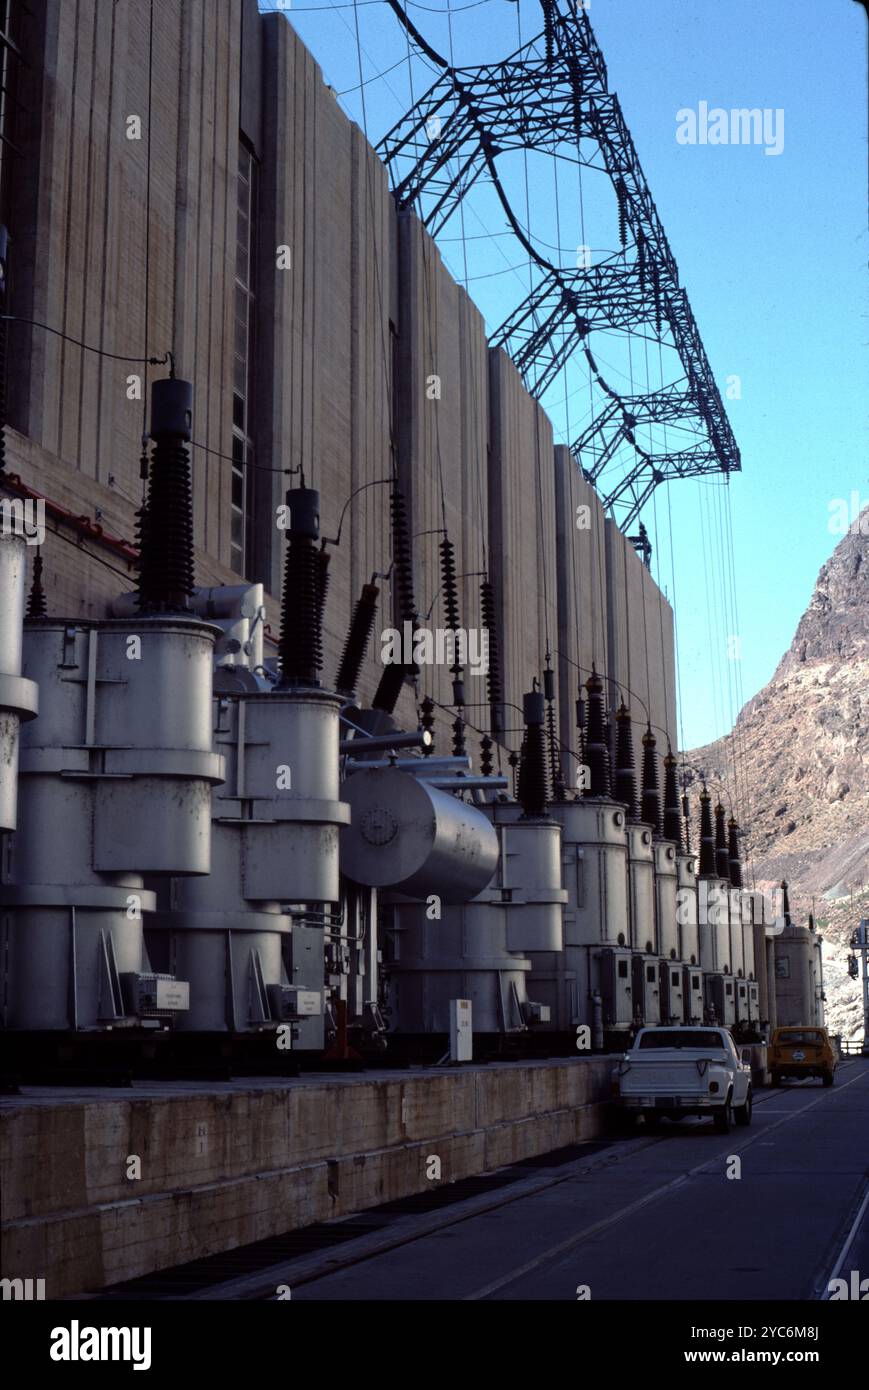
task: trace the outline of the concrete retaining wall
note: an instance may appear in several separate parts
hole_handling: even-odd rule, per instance
[[[602,1133],[611,1059],[594,1058],[339,1077],[155,1086],[137,1084],[132,1091],[70,1095],[33,1088],[25,1097],[0,1101],[0,1165],[4,1174],[2,1201],[2,1277],[45,1277],[48,1299],[82,1292],[426,1190],[426,1160],[433,1154],[441,1159],[443,1183],[502,1166]],[[141,1157],[141,1179],[126,1177],[130,1154]]]

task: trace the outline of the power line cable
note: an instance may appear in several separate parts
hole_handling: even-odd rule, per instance
[[[112,353],[84,342],[70,335],[42,322],[14,315],[2,314],[0,318],[13,322],[42,329],[84,350],[108,359],[142,365],[146,363],[150,365],[173,365],[173,354],[168,350],[162,358],[154,357],[129,356]]]

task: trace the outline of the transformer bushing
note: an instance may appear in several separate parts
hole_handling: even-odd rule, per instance
[[[18,791],[19,746],[21,724],[36,717],[38,706],[38,689],[34,682],[22,676],[22,637],[27,546],[24,537],[0,532],[0,831],[13,831],[16,827]]]
[[[147,928],[152,958],[171,963],[193,983],[190,1011],[176,1025],[184,1032],[258,1032],[303,1019],[318,1019],[322,1045],[323,1009],[322,956],[316,989],[302,986],[286,972],[295,905],[301,917],[331,909],[339,902],[339,827],[349,822],[350,810],[339,798],[339,698],[320,689],[302,687],[214,699],[214,745],[225,757],[226,781],[212,792],[213,867],[209,877],[174,882],[170,910],[158,913]]]
[[[85,622],[41,619],[25,625],[23,664],[25,675],[38,683],[42,695],[40,717],[21,731],[19,826],[3,874],[4,1027],[16,1030],[87,1030],[143,1024],[154,1027],[188,1006],[187,984],[152,972],[143,945],[143,914],[154,908],[154,895],[143,888],[143,875],[207,874],[210,868],[210,787],[222,779],[222,759],[211,751],[210,689],[214,629],[194,619],[143,616],[130,621]]]
[[[554,969],[557,980],[553,988],[558,1002],[556,1028],[562,1032],[593,1021],[593,996],[599,992],[604,1002],[604,1020],[606,1027],[627,1028],[632,1020],[630,979],[619,975],[619,961],[629,961],[627,839],[625,808],[606,798],[590,798],[553,804],[550,814],[561,825],[563,882],[568,897],[564,912],[564,953],[550,962],[540,962],[540,970]],[[534,982],[536,988],[538,961],[534,960]]]
[[[480,1034],[506,1034],[551,1022],[551,1008],[545,987],[533,1001],[528,992],[537,995],[538,976],[531,977],[532,962],[559,954],[562,946],[562,914],[567,895],[561,885],[561,827],[547,817],[524,818],[521,804],[494,803],[483,809],[492,818],[501,845],[497,871],[484,891],[466,904],[442,907],[440,920],[430,920],[426,904],[396,906],[400,957],[390,964],[391,996],[398,1031],[411,1034],[448,1032],[450,1000],[463,997],[472,1001],[473,1032]]]

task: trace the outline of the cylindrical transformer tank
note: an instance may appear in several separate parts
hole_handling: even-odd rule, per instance
[[[593,1022],[594,994],[602,995],[607,1002],[607,1019],[615,1017],[619,997],[630,1007],[630,989],[625,985],[620,996],[618,970],[622,968],[610,948],[627,947],[629,936],[626,814],[624,808],[608,799],[586,798],[553,804],[552,816],[562,827],[562,881],[568,898],[563,911],[564,952],[547,960],[533,956],[533,991],[542,993],[544,983],[556,999],[553,1028],[560,1033]],[[546,975],[553,973],[554,981],[550,984]]]
[[[223,697],[214,700],[214,745],[225,756],[226,780],[212,792],[213,871],[207,878],[179,879],[173,884],[171,910],[158,913],[146,933],[153,959],[172,960],[193,984],[190,1010],[177,1026],[182,1032],[257,1031],[297,1017],[300,1005],[323,1018],[322,971],[318,990],[304,990],[304,1001],[287,974],[284,956],[293,918],[281,910],[281,904],[316,905],[321,911],[339,901],[338,828],[348,820],[349,808],[339,800],[339,699],[320,689],[303,688]]]
[[[507,911],[499,902],[476,902],[463,905],[444,905],[439,920],[430,920],[426,903],[403,903],[395,907],[396,957],[387,967],[390,983],[389,997],[395,1031],[405,1034],[448,1033],[450,1024],[450,1000],[466,998],[472,1002],[472,1025],[474,1033],[499,1034],[522,1030],[529,1022],[524,1011],[531,960],[506,950]]]
[[[43,692],[41,717],[22,739],[22,778],[28,785],[80,777],[92,791],[92,851],[87,862],[95,873],[207,873],[210,868],[210,787],[222,778],[222,761],[211,749],[211,656],[216,630],[196,620],[143,617],[137,620],[96,622],[41,620],[25,625],[24,666]],[[45,846],[27,845],[27,854],[45,854]]]
[[[730,928],[730,884],[728,879],[713,880],[710,886],[708,905],[708,912],[714,936],[714,954],[717,970],[722,971],[726,974],[732,974],[732,946]]]
[[[742,918],[743,905],[741,893],[731,887],[728,892],[729,940],[728,960],[731,972],[736,978],[745,978],[744,936]]]
[[[640,823],[628,824],[628,860],[629,912],[632,946],[638,951],[657,954],[655,908],[654,863],[653,834],[650,826]]]
[[[701,966],[704,972],[729,972],[730,954],[729,906],[728,901],[729,884],[725,880],[701,877],[698,881],[698,926]]]
[[[283,940],[291,932],[292,920],[274,904],[264,905],[261,911],[181,911],[157,912],[146,924],[150,958],[157,964],[172,968],[191,984],[190,1008],[175,1021],[176,1032],[241,1032],[269,1028],[290,1016],[281,1010],[288,982],[283,957]],[[221,827],[214,826],[215,864],[223,849]],[[233,866],[232,841],[227,844],[226,863]],[[220,883],[226,883],[226,875],[219,874]],[[322,1014],[322,999],[318,1011]]]
[[[560,826],[547,818],[527,818],[517,803],[497,802],[480,810],[493,818],[502,849],[494,878],[471,903],[440,908],[440,919],[433,920],[425,904],[396,905],[396,958],[390,963],[391,999],[398,1030],[405,1033],[447,1032],[450,1000],[461,997],[472,1001],[472,1025],[475,1033],[504,1034],[534,1025],[552,1024],[552,1008],[547,990],[530,984],[532,962],[561,952],[563,905],[567,896],[561,886]]]
[[[713,877],[701,877],[698,881],[698,926],[700,942],[700,958],[704,976],[705,1005],[707,1018],[728,1027],[735,1023],[737,998],[734,977],[732,973],[729,880]]]
[[[785,927],[781,934],[774,938],[776,1015],[778,1026],[804,1025],[816,1023],[815,974],[815,958],[816,936],[806,928],[791,924]]]
[[[678,872],[676,843],[655,837],[654,842],[656,936],[660,958],[659,972],[660,980],[660,1017],[662,1022],[682,1022],[684,1015],[684,984],[682,964],[679,956],[680,934],[677,915],[678,897]]]
[[[351,824],[343,829],[341,839],[341,869],[351,880],[366,886],[387,888],[410,897],[423,898],[435,893],[444,904],[468,902],[484,889],[491,879],[498,861],[498,839],[492,826],[480,810],[427,784],[423,778],[391,768],[353,773],[343,786],[343,797],[351,809]]]
[[[564,885],[568,893],[564,935],[565,947],[592,945],[626,946],[628,942],[628,893],[626,816],[622,806],[607,800],[590,798],[570,803],[558,803],[553,806],[552,815],[562,826],[562,855],[564,870]]]
[[[772,1020],[771,1010],[774,998],[775,980],[771,978],[770,965],[773,955],[773,937],[767,935],[768,924],[764,921],[762,912],[755,907],[751,932],[753,943],[755,974],[758,984],[758,1007],[760,1023],[771,1026]],[[753,902],[757,903],[758,894],[752,894]]]
[[[683,1021],[688,1024],[702,1022],[704,1015],[704,995],[698,919],[698,883],[696,875],[697,861],[691,853],[677,854],[677,872],[678,878],[677,905],[679,929],[679,951],[683,966]]]
[[[98,779],[94,817],[94,865],[103,871],[135,870],[159,875],[210,872],[210,787],[223,779],[222,762],[211,746],[211,691],[213,647],[218,631],[201,621],[160,617],[108,621],[90,629],[80,645],[95,669],[94,695],[86,694],[93,702],[93,739],[103,753],[105,777]],[[147,819],[142,816],[143,804],[148,808]]]
[[[655,893],[658,948],[662,960],[679,960],[679,934],[677,916],[678,873],[675,844],[669,841],[656,839],[654,843]]]
[[[755,955],[754,928],[753,915],[754,910],[752,896],[748,893],[740,892],[742,929],[743,966],[745,977],[752,980],[757,978],[757,973]]]
[[[141,618],[129,621],[89,622],[44,619],[25,624],[23,663],[25,675],[39,683],[42,695],[40,717],[21,732],[19,827],[3,870],[0,898],[3,908],[5,1026],[22,1030],[88,1029],[170,1018],[187,1007],[187,985],[152,971],[143,947],[143,914],[154,909],[154,895],[143,888],[143,874],[207,873],[210,865],[210,786],[222,777],[223,758],[211,752],[210,712],[211,654],[215,631],[196,620]]]
[[[120,875],[100,885],[44,885],[2,889],[3,906],[0,915],[0,947],[3,953],[4,992],[1,1027],[15,1031],[70,1031],[127,1026],[144,1018],[158,1021],[176,1016],[176,1009],[187,1007],[187,985],[152,974],[143,951],[143,914],[154,909],[154,894],[143,889],[141,876]],[[19,833],[29,833],[31,828],[26,810],[20,821]],[[153,991],[146,1003],[143,986]]]
[[[22,676],[22,633],[27,543],[21,535],[0,532],[0,831],[10,831],[16,828],[20,729],[21,724],[34,718],[38,707],[38,688],[34,682]]]
[[[825,1025],[825,999],[823,981],[823,962],[822,958],[823,942],[812,929],[813,943],[813,955],[812,959],[814,999],[814,1009],[812,1020],[816,1025],[821,1026]]]
[[[498,882],[502,894],[507,900],[507,949],[525,954],[535,952],[563,952],[563,914],[568,895],[562,886],[561,848],[562,826],[552,818],[525,818],[520,804],[506,802],[496,803],[491,806],[495,826],[501,838],[501,867]]]
[[[277,900],[287,903],[337,903],[339,899],[339,827],[347,826],[350,814],[340,800],[339,751],[339,697],[323,690],[302,687],[298,690],[279,690],[245,697],[238,707],[243,721],[243,781],[238,791],[237,740],[227,745],[227,753],[234,761],[218,800],[224,807],[234,799],[253,800],[253,817],[274,822],[270,826],[244,827],[243,896],[253,900]]]
[[[691,854],[684,853],[677,855],[678,887],[678,918],[680,930],[680,942],[679,951],[680,957],[687,966],[700,966],[700,945],[698,927],[698,887],[696,873],[696,858]]]

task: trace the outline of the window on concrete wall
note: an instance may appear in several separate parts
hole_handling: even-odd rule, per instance
[[[230,550],[232,568],[246,577],[253,567],[253,505],[255,442],[254,400],[252,374],[254,358],[255,292],[256,279],[255,248],[257,197],[257,165],[251,149],[242,137],[238,152],[236,261],[235,270],[234,342],[232,409],[232,473]]]

